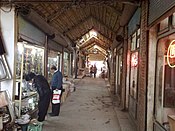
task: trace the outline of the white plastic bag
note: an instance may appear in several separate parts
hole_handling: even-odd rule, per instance
[[[52,101],[53,104],[57,104],[60,103],[61,91],[62,90],[55,89],[57,90],[53,90],[53,94]]]

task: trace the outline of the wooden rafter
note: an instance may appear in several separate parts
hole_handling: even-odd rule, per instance
[[[106,39],[110,42],[112,43],[113,42],[112,39],[111,39],[103,33],[95,28],[94,29],[95,31]]]
[[[63,32],[66,34],[67,34],[72,30],[76,29],[77,28],[83,24],[90,19],[94,20],[98,23],[105,27],[109,30],[114,33],[116,33],[112,28],[108,26],[103,22],[97,18],[91,15],[92,16],[89,16],[84,19],[80,22],[68,29]],[[81,36],[82,36],[82,35],[81,34]]]
[[[76,3],[77,1],[77,4],[79,0],[16,0],[13,2],[17,3],[20,2],[21,4],[21,2],[25,3],[28,2],[39,3],[44,2],[49,3],[60,2],[58,3],[62,2],[60,3],[67,2],[65,3],[71,2],[72,4],[72,2]],[[87,0],[89,1],[85,0],[82,0],[81,3],[96,2],[109,2],[112,0]],[[140,1],[138,0],[117,0],[117,2],[122,2],[123,3],[124,2],[137,3]],[[1,3],[6,2],[9,2],[9,0],[1,0],[0,4]]]
[[[71,4],[67,4],[65,5],[60,9],[59,7],[58,9],[54,11],[54,13],[47,18],[47,22],[51,22],[57,18],[65,12],[70,8],[71,8],[72,5]]]
[[[105,27],[113,33],[117,33],[112,29],[113,28],[107,25],[102,21],[96,17],[92,16],[93,21],[94,20],[101,25]]]
[[[122,11],[121,10],[117,10],[115,7],[108,5],[104,5],[105,7],[111,9],[109,10],[113,10],[111,11],[117,15],[121,16],[122,15]]]
[[[103,51],[97,48],[96,50],[101,54],[105,56],[108,54]],[[94,49],[92,49],[94,45],[88,49],[90,50],[88,51],[92,51]],[[90,52],[89,52],[88,54],[95,54]]]
[[[93,28],[93,27],[87,30],[87,31],[80,35],[81,36],[75,37],[77,38],[72,40],[75,41],[76,41],[82,38],[82,36],[83,36],[88,33],[89,33],[89,30],[90,32]]]
[[[80,49],[84,50],[88,50],[94,46],[95,44],[96,43],[92,42],[88,45],[85,46],[87,47],[81,48]]]
[[[104,45],[108,48],[111,46],[109,45],[103,41],[99,39],[95,38],[95,42],[96,41],[103,44]]]
[[[106,51],[108,49],[99,43],[94,41],[88,44],[84,47],[82,48],[80,46],[80,49],[88,49],[87,50],[91,48],[89,47],[93,47],[95,45],[99,46],[101,48]]]
[[[92,16],[87,16],[87,17],[80,21],[75,25],[71,27],[68,27],[65,31],[64,29],[63,34],[65,34],[69,33],[69,31],[73,30],[80,26],[90,19],[91,19]]]
[[[78,1],[76,0],[16,0],[12,1],[6,0],[1,0],[0,3],[12,3],[16,4],[21,3],[36,3],[34,4],[39,3],[54,3],[52,4],[61,3],[78,3]],[[117,0],[117,2],[128,4],[135,5],[135,6],[139,6],[140,5],[139,1],[141,0]],[[84,0],[86,1],[81,1],[82,4],[87,5],[85,4],[92,2],[90,3],[95,2],[111,2],[111,0],[87,0],[89,1]]]
[[[80,46],[80,48],[85,48],[87,46],[95,42],[95,43],[98,43],[98,44],[101,43],[100,46],[102,46],[102,48],[107,49],[109,48],[109,46],[106,46],[107,44],[103,43],[101,40],[98,40],[97,38],[94,37],[90,39],[90,40],[84,43],[82,43],[82,45]],[[90,43],[88,42],[91,41]],[[92,40],[94,40],[92,41]],[[104,46],[105,45],[105,46]]]

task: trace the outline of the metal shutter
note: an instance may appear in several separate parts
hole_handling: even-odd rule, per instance
[[[149,26],[151,23],[152,23],[162,15],[174,6],[175,6],[175,0],[150,0],[149,3],[149,8],[148,21]]]

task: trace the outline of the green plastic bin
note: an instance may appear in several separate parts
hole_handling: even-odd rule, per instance
[[[43,122],[42,124],[42,122],[39,122],[35,123],[30,123],[28,126],[27,131],[42,131]]]

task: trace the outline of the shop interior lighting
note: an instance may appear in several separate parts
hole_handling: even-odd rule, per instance
[[[56,63],[57,59],[57,58],[53,58],[53,59]]]
[[[21,54],[24,52],[24,48],[23,43],[19,42],[17,43],[18,47],[18,51],[20,55]]]
[[[32,49],[31,53],[34,57],[37,51],[36,50],[36,49]]]

